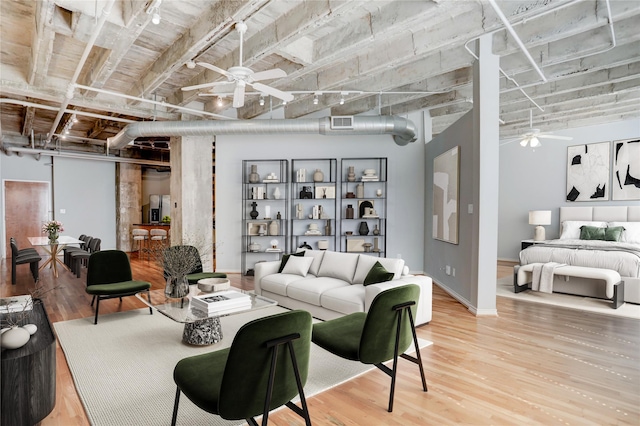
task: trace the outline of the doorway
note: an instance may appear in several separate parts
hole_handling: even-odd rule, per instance
[[[27,181],[5,180],[4,184],[5,228],[5,257],[8,258],[12,255],[9,241],[10,237],[14,237],[19,248],[31,247],[27,237],[34,236],[42,236],[41,224],[49,218],[50,200],[50,183],[39,181]]]

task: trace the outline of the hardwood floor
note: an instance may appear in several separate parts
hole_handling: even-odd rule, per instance
[[[417,366],[400,359],[393,414],[386,411],[390,378],[375,370],[308,400],[313,425],[408,425],[447,424],[488,425],[556,424],[575,425],[640,424],[640,321],[524,302],[498,297],[497,304],[499,315],[495,317],[477,317],[435,285],[433,291],[433,321],[417,329],[419,337],[433,341],[433,345],[421,350],[429,391],[422,393]],[[44,287],[56,288],[42,296],[52,322],[93,316],[89,295],[84,292],[85,274],[79,279],[64,271],[55,280],[48,268],[40,272]],[[41,424],[45,426],[89,425],[62,352],[58,345],[57,358],[57,400],[55,409]],[[10,285],[10,264],[2,260],[0,295],[24,294],[33,284],[27,267],[18,267],[18,286]],[[154,291],[162,291],[164,285],[160,269],[154,264],[133,256],[132,265],[134,278],[151,281]],[[101,302],[101,314],[144,307],[136,298],[128,297],[120,304],[117,299]],[[270,425],[303,424],[298,416],[285,409],[269,415]],[[233,273],[230,277],[234,286],[253,289],[252,278]],[[511,275],[510,264],[498,264],[498,276]]]

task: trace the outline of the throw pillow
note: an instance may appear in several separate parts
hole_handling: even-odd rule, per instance
[[[586,226],[581,226],[580,231],[580,240],[605,240],[605,228],[592,226],[588,226],[584,225]]]
[[[353,278],[358,260],[359,256],[358,254],[348,253],[339,253],[331,251],[326,251],[322,259],[319,271],[317,276],[322,277],[330,277],[339,279],[349,283],[353,283]]]
[[[290,256],[304,257],[304,251],[303,251],[295,253],[282,255],[284,256],[283,257],[281,261],[281,264],[279,268],[278,273],[282,273],[283,269],[288,261]]]
[[[367,275],[364,281],[364,286],[372,284],[384,282],[389,281],[393,279],[394,274],[393,272],[389,272],[384,268],[380,262],[376,262]]]
[[[607,227],[605,231],[605,234],[604,239],[607,241],[617,241],[615,242],[621,241],[622,234],[625,229],[625,228],[621,226],[616,226],[618,227]]]
[[[306,276],[313,261],[313,257],[290,257],[287,262],[282,272],[284,274],[288,274],[299,275],[303,277]]]

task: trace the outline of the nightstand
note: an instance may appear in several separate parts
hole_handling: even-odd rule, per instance
[[[527,239],[529,240],[522,240],[521,243],[521,250],[523,250],[532,245],[546,243],[546,240],[536,241],[532,239]]]

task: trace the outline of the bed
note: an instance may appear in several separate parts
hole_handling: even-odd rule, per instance
[[[546,241],[526,248],[520,252],[520,265],[553,262],[570,265],[613,270],[618,272],[624,282],[624,302],[640,304],[640,206],[597,206],[593,207],[560,207],[561,234],[559,239]],[[554,276],[552,291],[591,297],[606,298],[605,287],[597,280],[585,278]],[[596,228],[611,228],[614,232],[616,227],[622,226],[624,229],[620,235],[620,241],[608,241],[579,239],[582,225],[592,226]]]

